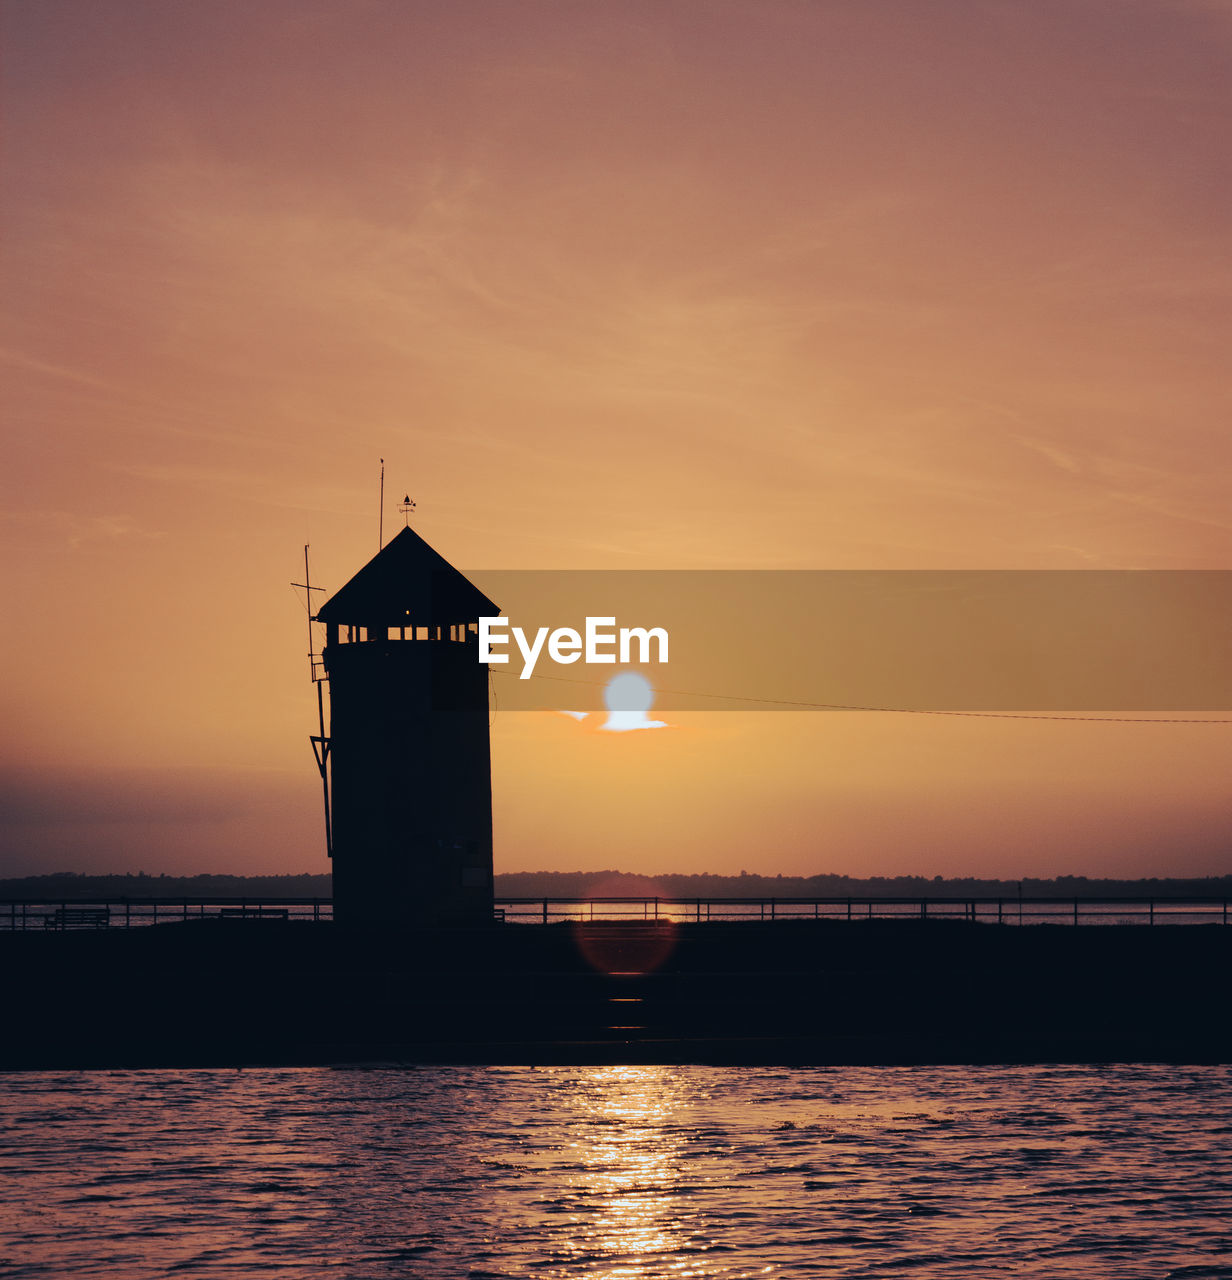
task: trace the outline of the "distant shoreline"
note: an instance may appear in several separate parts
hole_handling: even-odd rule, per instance
[[[494,886],[497,897],[583,897],[591,895],[706,897],[900,897],[1025,896],[1103,897],[1120,896],[1232,896],[1232,876],[1121,879],[1069,876],[1015,880],[966,877],[880,876],[861,878],[837,875],[797,876],[664,874],[654,877],[611,870],[598,871],[497,873]],[[47,897],[61,900],[158,896],[257,896],[331,897],[331,878],[328,873],[261,876],[202,874],[191,876],[150,875],[144,873],[103,875],[65,872],[0,879],[0,898]]]

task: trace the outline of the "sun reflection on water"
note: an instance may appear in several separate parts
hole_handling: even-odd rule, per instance
[[[684,1100],[670,1068],[650,1066],[611,1066],[587,1072],[580,1087],[584,1117],[575,1127],[574,1138],[578,1159],[575,1193],[585,1213],[578,1218],[577,1261],[591,1268],[604,1263],[602,1274],[627,1280],[653,1275],[698,1276],[688,1256],[676,1256],[692,1244],[679,1201],[683,1194],[684,1138],[674,1119]]]

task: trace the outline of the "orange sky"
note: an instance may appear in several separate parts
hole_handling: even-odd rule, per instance
[[[336,589],[376,550],[377,457],[387,460],[389,528],[404,489],[419,501],[418,531],[460,568],[1232,568],[1228,351],[1232,349],[1232,6],[1217,0],[938,3],[799,0],[561,3],[11,0],[2,5],[0,219],[3,319],[4,770],[0,870],[324,870],[302,609],[290,587],[310,541],[318,580]],[[671,732],[603,736],[556,715],[498,715],[493,733],[497,868],[1035,875],[1228,873],[1232,727],[1057,725],[844,715],[685,715]]]

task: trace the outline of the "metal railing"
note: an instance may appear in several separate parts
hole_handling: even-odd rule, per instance
[[[332,902],[330,898],[147,897],[137,898],[54,899],[38,898],[0,900],[0,932],[47,931],[142,927],[173,923],[202,923],[240,920],[268,923],[295,921],[332,921]]]
[[[1008,925],[1055,924],[1161,924],[1230,923],[1228,897],[819,897],[815,898],[715,897],[611,897],[542,897],[496,898],[497,917],[512,923],[567,921],[631,921],[684,923],[813,920],[957,920]]]
[[[1113,924],[1230,924],[1230,898],[1220,897],[737,897],[604,896],[594,897],[496,897],[495,918],[509,924],[571,922],[720,923],[819,920],[951,920],[1017,926],[1044,924],[1088,925]],[[142,898],[55,899],[37,898],[0,900],[0,932],[63,931],[193,923],[207,927],[212,923],[240,920],[263,924],[333,921],[333,904],[330,898],[236,897],[150,897]]]

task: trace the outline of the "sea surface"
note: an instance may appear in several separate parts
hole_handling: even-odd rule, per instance
[[[0,1277],[348,1277],[822,1277],[1170,1277],[1232,1277],[1232,1067],[1119,1066],[867,1068],[459,1067],[26,1073],[0,1076]]]

